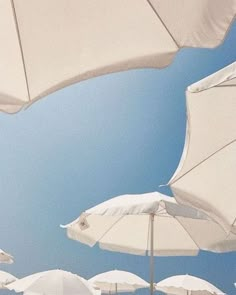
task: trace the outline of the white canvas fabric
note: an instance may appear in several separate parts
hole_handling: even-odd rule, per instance
[[[0,289],[6,289],[6,285],[11,283],[17,280],[17,278],[9,273],[4,271],[0,271]]]
[[[178,276],[173,276],[165,279],[161,281],[155,285],[155,289],[159,291],[163,292],[167,294],[178,295],[221,295],[225,294],[225,293],[217,288],[212,284],[205,280],[189,275],[176,275]]]
[[[132,273],[125,271],[117,270],[114,270],[99,274],[89,279],[89,283],[90,282],[100,289],[102,293],[109,294],[127,292],[133,292],[138,289],[145,288],[149,288],[149,284],[138,276]]]
[[[14,260],[13,256],[8,253],[7,253],[1,249],[0,250],[0,263],[12,264],[14,262],[13,258]]]
[[[236,166],[236,126],[235,122],[236,114],[236,63],[234,63],[212,75],[190,86],[186,92],[187,110],[187,128],[184,151],[178,167],[174,175],[169,183],[176,200],[181,203],[202,210],[212,218],[222,225],[227,233],[229,241],[236,240],[236,188],[235,184]]]
[[[23,292],[27,295],[34,295],[38,294],[47,295],[76,295],[74,294],[81,295],[98,295],[99,291],[95,291],[87,281],[79,276],[66,271],[60,270],[50,270],[34,274],[18,280],[6,286],[9,290],[13,290],[16,292]]]
[[[178,50],[183,46],[200,47],[213,47],[219,45],[223,40],[235,16],[236,10],[236,0],[144,0],[101,0],[97,1],[73,0],[40,0],[36,1],[26,0],[0,0],[0,40],[1,44],[0,53],[0,109],[5,112],[14,113],[38,99],[56,90],[76,82],[103,74],[135,68],[148,67],[162,68],[169,64]]]
[[[197,255],[200,249],[218,252],[226,252],[235,249],[235,243],[224,242],[227,235],[220,225],[211,220],[204,214],[196,210],[177,204],[175,199],[156,192],[139,195],[125,195],[116,197],[102,203],[86,211],[77,219],[71,223],[62,227],[66,228],[68,237],[86,244],[93,247],[97,242],[102,249],[140,255],[150,255],[150,222],[151,214],[154,214],[154,255],[158,256],[185,255]]]

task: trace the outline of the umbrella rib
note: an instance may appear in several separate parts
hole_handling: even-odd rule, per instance
[[[171,184],[172,185],[182,178],[183,177],[185,176],[193,170],[198,167],[206,161],[211,158],[215,155],[221,151],[235,142],[236,142],[236,139],[234,139],[228,143],[213,153],[211,154],[207,157],[201,161],[197,164],[187,171],[182,175],[174,180]]]
[[[231,84],[233,85],[228,84],[230,85],[219,85],[221,84],[213,86],[216,87],[220,88],[223,87],[221,88],[226,87],[235,87],[236,85]],[[225,80],[225,82],[226,82],[226,81]],[[223,83],[224,83],[224,82],[223,81]]]
[[[152,9],[158,18],[161,22],[164,27],[174,42],[179,49],[180,47],[174,37],[171,33],[167,27],[158,13],[154,7],[150,0],[145,0],[147,1],[149,5]]]
[[[20,48],[21,55],[23,66],[24,73],[26,85],[28,97],[29,102],[30,100],[30,95],[28,79],[27,74],[25,60],[24,55],[23,48],[21,40],[20,32],[17,17],[14,2],[14,0],[11,0],[11,4],[13,13],[14,19],[17,35],[18,40]]]

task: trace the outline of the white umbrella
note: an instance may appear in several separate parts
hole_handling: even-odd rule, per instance
[[[150,280],[152,292],[153,278],[153,256],[162,255],[168,256],[175,255],[198,255],[199,249],[214,250],[214,243],[223,237],[225,233],[219,225],[208,218],[203,214],[196,210],[177,204],[173,197],[172,198],[156,192],[140,195],[126,195],[113,198],[94,207],[86,211],[77,219],[71,223],[65,226],[69,238],[77,240],[90,246],[94,246],[98,242],[101,248],[108,250],[140,255],[150,255],[151,278]]]
[[[155,289],[162,292],[173,295],[221,295],[226,294],[207,281],[194,276],[186,275],[176,275],[178,276],[173,276],[165,279],[156,284],[155,285]]]
[[[0,271],[0,289],[6,289],[6,285],[11,283],[17,280],[17,278],[9,273],[2,271]]]
[[[1,249],[0,250],[0,263],[12,264],[14,262],[13,258],[14,260],[13,256],[8,253],[7,253]]]
[[[236,66],[236,62],[204,79],[188,87],[186,94],[187,106],[187,130],[184,151],[178,168],[169,183],[176,200],[181,203],[202,210],[223,226],[228,234],[228,243],[231,244],[232,250],[236,250],[236,187],[235,183],[236,167]]]
[[[0,92],[0,109],[6,112],[13,113],[36,100],[56,90],[76,82],[103,74],[134,68],[147,67],[163,67],[169,64],[180,47],[214,47],[222,42],[235,16],[236,10],[236,0],[197,0],[157,0],[102,0],[96,1],[74,0],[40,0],[36,1],[26,0],[1,0],[0,5],[0,79],[1,83]]]
[[[77,295],[97,295],[98,291],[95,291],[90,284],[86,280],[79,276],[66,271],[60,270],[50,270],[34,274],[18,280],[6,286],[9,290],[13,290],[16,292],[24,292],[25,295]]]
[[[138,289],[144,288],[148,288],[150,287],[149,283],[148,283],[136,275],[132,273],[125,271],[118,270],[114,270],[99,274],[88,280],[100,289],[102,293],[110,294],[115,293],[129,292],[133,292]]]

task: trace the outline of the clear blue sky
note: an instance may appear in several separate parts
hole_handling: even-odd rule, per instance
[[[134,70],[104,76],[79,83],[57,92],[39,101],[26,110],[15,115],[0,114],[0,175],[1,209],[0,219],[1,231],[1,247],[15,256],[15,263],[11,265],[0,265],[1,269],[20,277],[39,271],[56,268],[68,270],[89,278],[97,273],[116,268],[134,272],[148,281],[149,275],[149,257],[135,256],[104,251],[96,247],[92,248],[68,239],[59,224],[65,224],[73,220],[84,210],[111,197],[126,193],[140,193],[158,190],[170,195],[168,188],[159,189],[159,185],[167,182],[175,170],[181,155],[184,141],[186,119],[185,114],[185,90],[187,86],[236,60],[236,26],[234,24],[223,45],[215,49],[183,49],[177,55],[172,65],[162,70],[152,69]],[[196,257],[169,257],[155,258],[156,271],[154,276],[156,281],[172,275],[189,273],[208,280],[229,294],[236,294],[233,284],[236,280],[236,253],[226,254],[217,254],[202,252]],[[145,290],[137,294],[147,294]]]

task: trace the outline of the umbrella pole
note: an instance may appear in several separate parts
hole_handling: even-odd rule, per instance
[[[117,295],[117,282],[115,285],[115,294]]]
[[[153,295],[154,279],[154,255],[153,251],[154,245],[154,214],[150,214],[150,246],[150,294]]]

